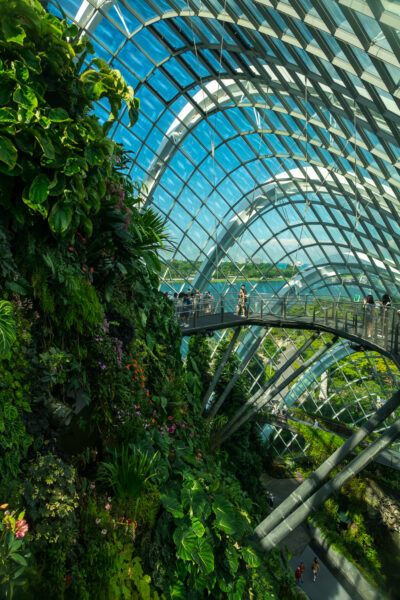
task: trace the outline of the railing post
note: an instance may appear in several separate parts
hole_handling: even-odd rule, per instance
[[[225,322],[224,321],[224,300],[221,296],[221,323]]]
[[[345,314],[344,331],[347,332],[348,324],[348,314],[346,309]]]
[[[390,344],[390,348],[392,352],[394,351],[394,347],[395,329],[395,319],[396,313],[394,307],[392,310],[391,329]]]
[[[358,325],[358,316],[356,313],[353,318],[354,327],[354,331],[355,335],[357,335]]]
[[[262,320],[263,316],[263,298],[261,298],[260,305],[260,317]]]
[[[197,305],[194,307],[193,314],[193,326],[196,327],[197,325],[198,310]]]
[[[285,296],[282,300],[282,316],[285,317],[286,317],[286,298]]]
[[[315,323],[316,317],[316,308],[315,303],[314,301],[313,312],[313,323]]]
[[[306,294],[305,301],[304,312],[304,316],[307,316],[307,301],[308,297]]]

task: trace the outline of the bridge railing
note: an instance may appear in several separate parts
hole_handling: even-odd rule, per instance
[[[280,297],[276,295],[260,294],[247,296],[245,300],[239,297],[237,293],[229,293],[223,296],[211,297],[203,296],[199,298],[193,297],[190,304],[183,303],[181,299],[175,302],[177,316],[180,320],[183,327],[187,326],[196,327],[200,325],[205,325],[206,317],[219,316],[219,323],[227,322],[233,315],[237,317],[261,319],[273,316],[279,317],[283,319],[310,323],[323,325],[336,331],[349,334],[362,339],[368,340],[379,347],[397,355],[399,354],[399,331],[400,315],[398,308],[376,305],[366,308],[362,302],[354,302],[346,300],[337,301],[330,298],[307,295],[297,297],[293,296]]]

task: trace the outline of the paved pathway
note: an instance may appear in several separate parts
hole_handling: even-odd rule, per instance
[[[304,550],[301,555],[292,558],[289,563],[292,568],[296,569],[300,562],[303,561],[306,568],[304,573],[303,582],[300,586],[306,593],[311,600],[354,600],[345,590],[331,573],[319,557],[308,545]],[[311,565],[315,555],[320,563],[320,570],[315,583],[313,581]]]
[[[309,529],[304,523],[289,534],[283,541],[282,545],[287,546],[292,555],[289,565],[295,570],[301,561],[303,561],[306,569],[301,587],[306,593],[310,600],[355,600],[355,597],[350,596],[344,588],[324,564],[320,555],[310,548],[309,544],[312,539]],[[281,502],[302,482],[302,477],[282,479],[273,478],[266,474],[262,474],[261,480],[266,489],[274,494],[275,502],[275,507]],[[315,555],[318,558],[321,566],[317,581],[314,583],[312,579],[311,564]]]

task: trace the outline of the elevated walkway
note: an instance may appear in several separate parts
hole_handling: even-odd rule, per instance
[[[244,306],[239,307],[237,294],[228,294],[217,298],[197,300],[195,298],[191,307],[176,306],[176,313],[181,322],[183,336],[229,328],[235,328],[247,325],[319,331],[324,331],[348,340],[357,347],[376,351],[394,360],[400,367],[399,336],[400,313],[394,308],[373,307],[372,312],[366,312],[362,302],[339,301],[318,297],[301,296],[297,298],[260,295],[248,299]]]
[[[291,421],[312,428],[313,426],[310,422],[300,419],[296,416],[289,413],[286,417],[271,414],[265,415],[265,423],[273,426],[278,429],[285,429],[290,431],[293,433],[298,434],[299,432],[295,426],[289,422]],[[374,462],[393,468],[400,471],[400,454],[392,450],[386,449],[374,458]],[[345,440],[348,439],[351,435],[347,435],[330,430],[324,427],[319,424],[318,429],[338,436]],[[368,443],[364,442],[359,446],[363,447],[367,447]]]

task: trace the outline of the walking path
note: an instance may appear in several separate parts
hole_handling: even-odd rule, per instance
[[[311,548],[310,545],[312,538],[308,528],[305,524],[302,524],[285,538],[283,545],[287,546],[292,556],[289,565],[295,570],[302,560],[306,568],[303,579],[304,583],[300,586],[308,596],[310,600],[356,600],[356,594],[350,595],[341,584],[336,577],[332,574],[323,561],[323,556]],[[279,479],[273,478],[266,474],[263,474],[261,480],[266,489],[274,495],[274,505],[275,507],[287,497],[303,480],[302,478],[295,478]],[[316,583],[313,582],[311,568],[311,564],[315,555],[319,559],[320,565],[320,569]]]
[[[303,578],[303,583],[299,585],[306,593],[311,600],[354,600],[354,596],[350,596],[331,573],[322,561],[321,557],[317,554],[308,545],[304,550],[301,555],[294,557],[289,561],[289,565],[295,570],[302,560],[306,568]],[[314,583],[311,569],[311,565],[316,555],[320,564],[320,569],[316,580]]]

